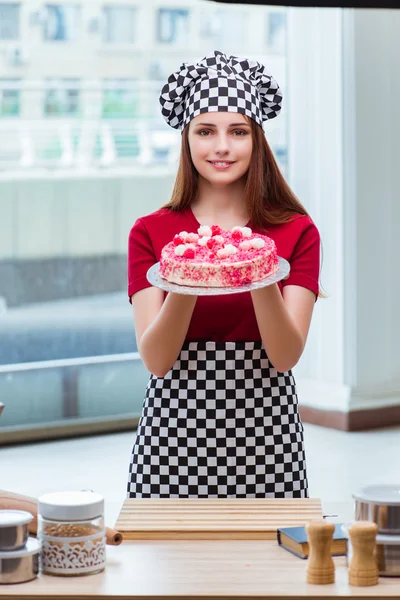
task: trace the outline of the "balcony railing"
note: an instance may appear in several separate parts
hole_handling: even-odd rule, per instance
[[[71,80],[42,82],[24,81],[0,81],[0,170],[57,169],[101,169],[136,166],[140,168],[176,164],[180,145],[179,133],[170,129],[162,119],[158,109],[158,98],[160,83],[147,81],[127,83],[115,82],[103,83]]]

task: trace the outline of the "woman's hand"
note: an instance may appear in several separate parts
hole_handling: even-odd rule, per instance
[[[285,286],[282,295],[277,284],[269,286],[251,292],[256,317],[263,345],[270,361],[279,372],[286,372],[295,366],[300,358],[304,349],[311,321],[315,300],[315,293],[301,286],[289,285]]]
[[[140,291],[132,296],[136,336],[138,350],[146,367],[150,372],[159,377],[164,377],[176,361],[185,339],[196,302],[197,296],[169,293],[164,301],[164,292],[158,288],[152,287]]]

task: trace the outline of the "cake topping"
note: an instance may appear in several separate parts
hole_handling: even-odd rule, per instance
[[[238,241],[244,238],[242,231],[239,229],[234,229],[236,230],[232,231],[232,238],[237,241]]]
[[[212,225],[211,227],[212,235],[215,236],[219,236],[219,235],[222,231],[220,227],[217,225]]]
[[[185,249],[183,255],[184,258],[188,258],[191,259],[195,257],[195,251],[191,246],[190,248],[188,244]]]
[[[215,235],[212,239],[220,245],[224,244],[224,238],[220,235]]]
[[[242,227],[242,232],[243,236],[247,238],[251,237],[252,233],[252,232],[251,228],[247,227]]]
[[[210,250],[217,246],[219,246],[218,242],[215,239],[215,237],[212,237],[208,239],[206,245]]]
[[[256,250],[261,250],[266,245],[263,236],[257,237],[249,227],[233,227],[231,231],[224,231],[217,225],[210,226],[200,226],[197,233],[183,231],[173,237],[174,254],[178,256],[190,259],[205,256],[209,252],[208,259],[225,259],[239,252],[248,253],[252,254]]]
[[[186,249],[186,247],[184,244],[180,244],[182,245],[175,246],[175,250],[174,251],[175,255],[179,256],[183,256]]]
[[[198,241],[199,237],[199,235],[195,233],[189,233],[186,238],[186,243],[195,243]]]
[[[239,251],[238,250],[235,246],[231,244],[227,244],[227,245],[217,251],[217,256],[220,258],[225,258],[232,255],[237,253]]]
[[[200,237],[197,242],[200,246],[206,246],[208,241],[211,239],[211,236],[207,236],[203,235],[205,236]]]
[[[252,233],[252,231],[250,227],[244,227],[236,226],[232,228],[231,232],[236,236],[238,236],[233,239],[240,239],[239,235],[235,232],[240,232],[240,233],[243,237],[247,238],[251,237]]]
[[[214,234],[212,234],[212,229],[208,226],[201,226],[198,228],[198,232],[199,236],[205,236],[210,237]]]
[[[239,248],[242,250],[246,251],[250,250],[253,246],[252,245],[252,241],[250,240],[244,240],[239,244]]]
[[[264,247],[265,246],[265,242],[263,239],[259,238],[255,238],[251,240],[251,244],[254,249],[260,249]]]
[[[173,242],[175,246],[177,246],[183,244],[184,244],[184,239],[179,235],[175,235],[174,239],[173,237]]]

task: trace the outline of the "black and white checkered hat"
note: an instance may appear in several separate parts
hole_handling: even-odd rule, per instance
[[[265,67],[256,61],[226,55],[218,51],[214,51],[196,64],[183,63],[178,71],[170,75],[161,92],[160,101],[162,114],[169,125],[176,129],[183,129],[193,118],[202,113],[211,112],[237,112],[248,116],[261,125],[263,121],[276,117],[281,110],[282,94],[279,86],[272,76],[265,72]]]

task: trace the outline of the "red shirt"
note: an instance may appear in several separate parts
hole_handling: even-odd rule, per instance
[[[151,286],[146,277],[147,270],[160,260],[161,250],[180,231],[196,232],[200,225],[190,208],[180,212],[162,209],[138,219],[130,231],[128,253],[128,292],[129,298],[138,291]],[[205,340],[212,341],[260,341],[260,337],[250,292],[207,297],[203,296],[198,297],[187,334],[186,340],[191,341]],[[320,264],[320,238],[317,228],[308,216],[296,215],[290,222],[269,227],[263,230],[252,227],[253,231],[267,235],[275,241],[279,255],[289,261],[291,268],[289,278],[278,284],[281,290],[284,285],[296,285],[311,289],[317,296],[319,289],[318,283]]]

